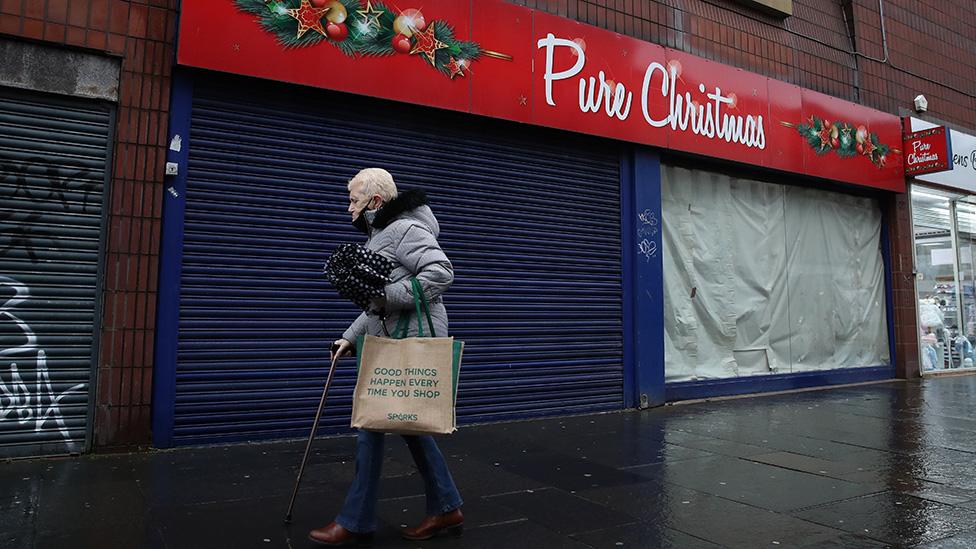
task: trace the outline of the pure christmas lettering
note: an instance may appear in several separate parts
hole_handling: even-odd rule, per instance
[[[717,85],[710,92],[704,83],[698,85],[697,91],[679,90],[680,76],[680,64],[673,62],[666,67],[659,62],[650,62],[645,72],[640,98],[642,114],[647,124],[656,128],[670,127],[673,131],[690,132],[704,137],[736,143],[752,148],[765,149],[766,142],[763,115],[739,115],[730,113],[737,101],[735,94],[724,94]],[[607,117],[625,120],[630,116],[634,94],[622,83],[607,80],[603,70],[593,76],[579,78],[579,107],[582,112],[598,112],[602,109]],[[553,83],[575,77],[585,69],[586,57],[584,49],[575,41],[556,37],[551,33],[538,41],[537,48],[545,48],[546,58],[544,77],[546,101],[550,106],[556,106],[553,96]],[[565,70],[556,71],[554,67],[554,52],[557,47],[570,48],[577,58],[573,66]],[[654,118],[651,107],[657,102],[665,102],[668,108],[667,114],[661,118]],[[657,75],[661,78],[660,87],[652,86],[652,82]]]
[[[909,165],[913,165],[921,163],[934,162],[940,161],[938,154],[932,151],[931,152],[932,145],[921,140],[917,140],[912,142],[913,150],[908,156],[907,161]]]

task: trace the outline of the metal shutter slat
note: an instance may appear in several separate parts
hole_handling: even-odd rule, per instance
[[[623,400],[618,151],[600,141],[560,135],[557,145],[520,126],[471,127],[473,118],[403,107],[379,110],[373,100],[259,84],[246,92],[225,82],[197,82],[194,92],[187,181],[177,354],[173,442],[178,444],[305,435],[326,374],[328,345],[359,313],[337,296],[320,274],[322,264],[336,244],[362,240],[349,225],[344,184],[361,167],[377,165],[390,169],[402,188],[426,188],[443,230],[440,242],[455,265],[456,282],[447,295],[452,335],[467,342],[457,410],[461,422],[620,408]],[[346,428],[356,371],[347,364],[339,369],[321,425],[332,430]],[[339,101],[358,116],[340,116],[322,107],[325,97]]]
[[[0,305],[8,303],[0,319],[0,380],[4,385],[4,412],[0,418],[0,458],[79,452],[86,448],[90,412],[89,391],[94,363],[95,317],[105,177],[108,164],[112,115],[110,107],[96,102],[53,97],[0,88]],[[10,307],[8,299],[26,290],[25,300]]]

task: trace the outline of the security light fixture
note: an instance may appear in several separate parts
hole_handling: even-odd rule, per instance
[[[927,98],[923,95],[919,94],[914,99],[914,105],[916,113],[923,113],[927,111],[928,107],[928,102]]]

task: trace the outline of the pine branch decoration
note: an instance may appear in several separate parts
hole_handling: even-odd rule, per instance
[[[395,51],[390,43],[396,34],[393,29],[395,18],[394,12],[382,3],[372,4],[373,9],[383,12],[378,18],[379,28],[364,23],[358,19],[350,24],[350,40],[354,47],[352,53],[347,53],[351,55],[359,54],[366,56],[382,56],[393,55]],[[358,0],[352,2],[358,5]],[[362,9],[357,6],[355,10]]]
[[[817,155],[823,156],[833,152],[842,158],[854,158],[860,156],[867,156],[879,168],[885,168],[889,154],[901,152],[881,142],[877,133],[869,132],[864,125],[856,126],[846,122],[833,122],[812,115],[805,123],[796,124],[781,122],[783,126],[795,128]]]
[[[476,42],[457,40],[453,26],[444,21],[435,20],[427,24],[418,10],[395,11],[384,3],[365,0],[337,0],[331,2],[304,0],[233,0],[240,11],[254,15],[263,30],[275,36],[278,42],[286,49],[309,47],[327,42],[349,57],[372,57],[399,54],[418,54],[427,64],[448,77],[464,76],[464,70],[484,52]],[[312,27],[303,31],[300,19],[304,14],[316,13],[312,9],[325,10],[317,20],[321,27]],[[344,8],[345,18],[329,17],[329,11],[343,11],[335,6],[336,1]],[[437,42],[432,52],[428,41],[432,36]],[[405,24],[402,19],[408,11],[412,14]],[[398,28],[408,28],[402,33],[397,32]],[[495,57],[510,58],[496,53]]]

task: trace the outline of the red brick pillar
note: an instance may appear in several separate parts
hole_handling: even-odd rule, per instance
[[[105,271],[104,296],[95,423],[95,446],[100,447],[122,447],[149,444],[154,353],[154,341],[164,170],[168,131],[168,112],[177,19],[176,0],[159,0],[152,2],[91,0],[87,2],[72,1],[72,5],[89,3],[92,9],[92,24],[107,32],[110,52],[124,55],[116,129]]]
[[[892,267],[892,276],[896,354],[895,361],[896,371],[899,378],[910,379],[920,377],[917,314],[917,306],[914,271],[913,242],[910,193],[903,193],[892,196],[885,204],[889,221]]]
[[[93,444],[97,447],[120,447],[144,445],[150,442],[150,417],[156,294],[164,162],[167,142],[170,77],[174,56],[177,0],[0,0],[0,33],[69,49],[81,49],[121,59],[121,74],[109,193],[103,307],[97,377],[93,388],[96,407]]]

